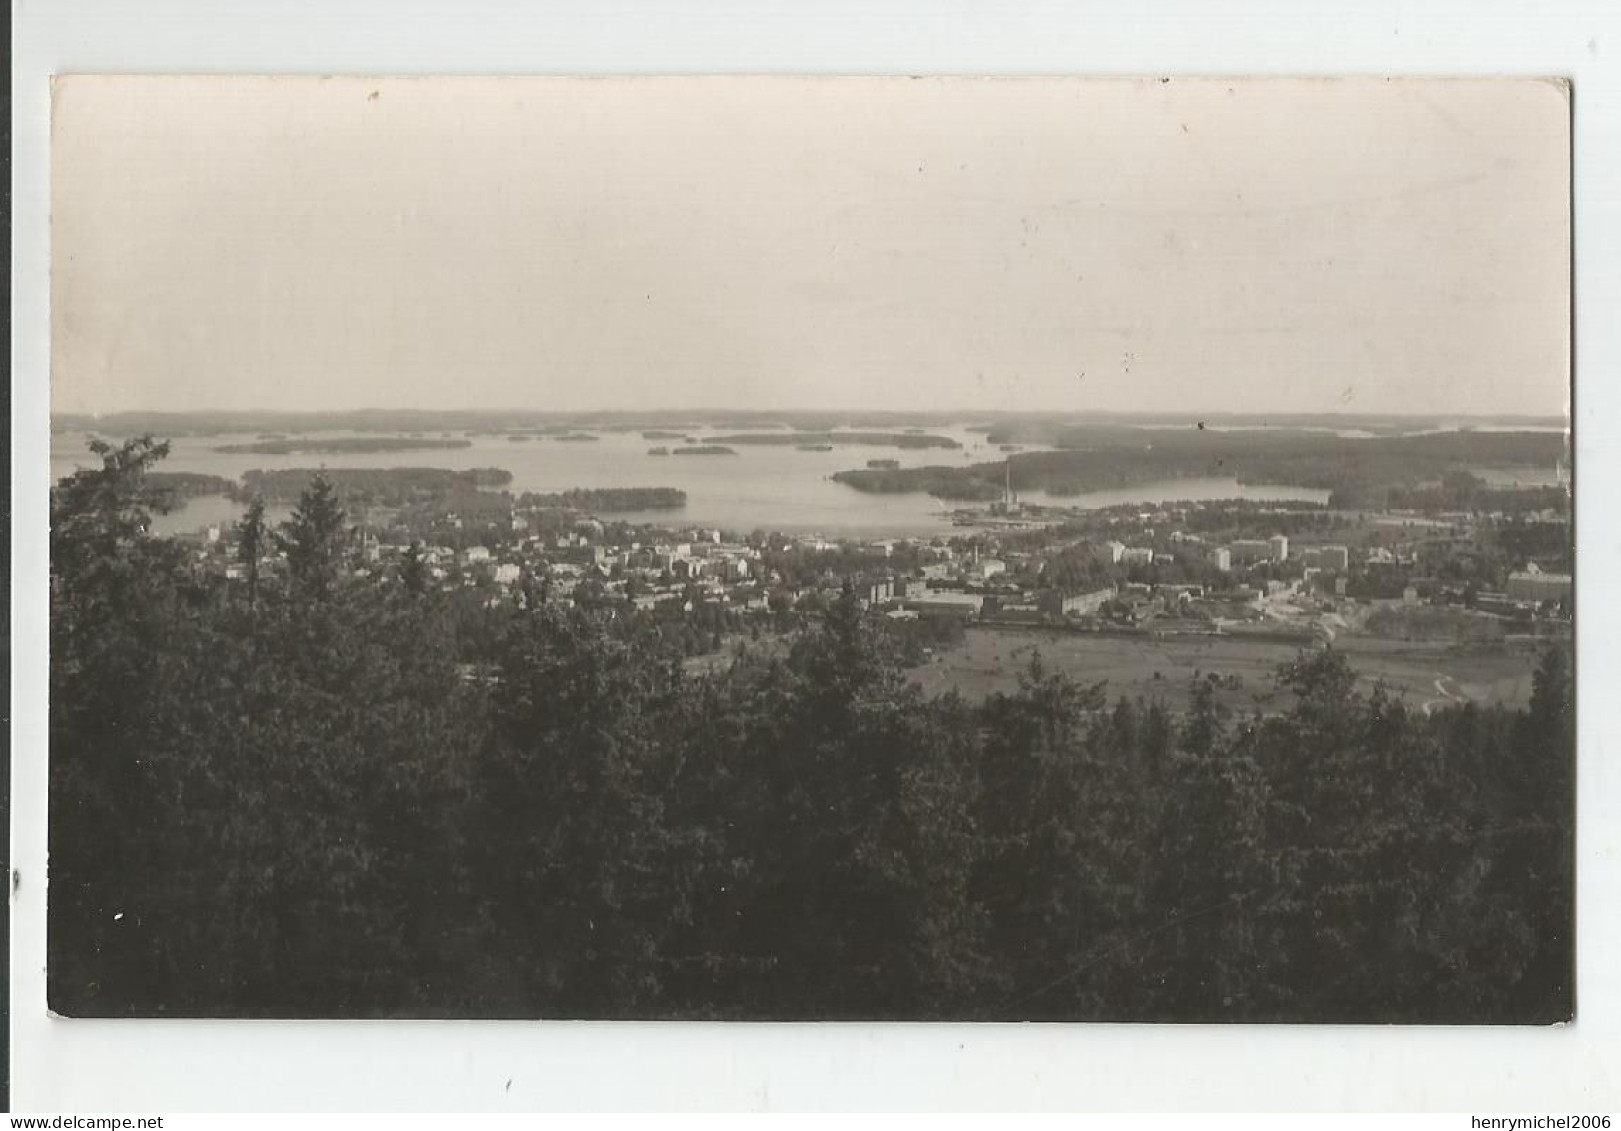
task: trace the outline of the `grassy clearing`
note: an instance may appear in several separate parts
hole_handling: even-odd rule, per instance
[[[974,701],[996,692],[1013,691],[1034,650],[1039,649],[1044,664],[1086,684],[1107,680],[1110,696],[1161,698],[1176,709],[1185,703],[1193,676],[1218,675],[1221,701],[1236,709],[1263,708],[1274,699],[1273,673],[1298,653],[1293,644],[1191,637],[1182,638],[1110,637],[1037,630],[970,628],[962,646],[936,654],[908,676],[930,694],[954,689]],[[1527,644],[1466,651],[1444,644],[1342,636],[1336,643],[1370,688],[1378,679],[1417,708],[1431,701],[1459,697],[1518,706],[1528,702],[1537,652]]]

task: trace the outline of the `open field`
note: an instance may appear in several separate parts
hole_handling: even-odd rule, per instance
[[[1184,705],[1193,676],[1214,673],[1223,679],[1218,694],[1233,709],[1265,708],[1275,697],[1273,676],[1278,666],[1291,660],[1300,649],[1292,643],[1198,637],[1133,638],[1032,629],[972,627],[960,647],[936,653],[930,662],[910,672],[908,677],[932,695],[954,688],[972,700],[1013,689],[1037,648],[1048,670],[1060,670],[1084,685],[1107,680],[1109,697],[1159,697],[1178,710]],[[1527,704],[1538,653],[1529,644],[1507,644],[1499,650],[1466,652],[1447,645],[1343,636],[1336,643],[1369,690],[1378,679],[1417,709],[1465,699],[1517,706]]]

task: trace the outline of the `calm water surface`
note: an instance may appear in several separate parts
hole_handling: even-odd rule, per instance
[[[732,456],[651,456],[649,448],[682,446],[681,439],[644,439],[639,432],[595,432],[595,442],[563,442],[543,437],[514,442],[505,436],[448,434],[471,441],[471,447],[383,453],[269,455],[221,453],[216,446],[254,441],[252,434],[175,438],[162,469],[238,478],[248,470],[323,466],[328,468],[435,467],[457,470],[497,466],[513,473],[512,493],[560,491],[575,487],[670,486],[688,493],[685,510],[616,514],[626,521],[710,526],[743,532],[761,529],[824,534],[919,536],[952,532],[951,505],[922,493],[899,495],[865,494],[831,480],[835,472],[864,466],[868,459],[893,459],[904,467],[992,462],[1006,456],[982,435],[959,428],[929,428],[931,434],[948,435],[964,446],[960,449],[915,449],[840,444],[830,451],[799,451],[795,446],[735,445]],[[1066,506],[1099,507],[1135,503],[1232,498],[1326,502],[1326,491],[1286,487],[1245,487],[1230,479],[1181,479],[1059,498],[1025,491],[1025,500]],[[185,532],[233,520],[242,507],[222,497],[198,498],[153,524],[162,533]],[[82,433],[60,433],[52,437],[52,480],[94,464]],[[736,429],[684,431],[701,442]],[[351,433],[304,434],[308,440]],[[1021,451],[1042,450],[1028,444]]]

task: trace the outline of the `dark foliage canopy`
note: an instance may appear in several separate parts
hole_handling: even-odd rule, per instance
[[[1425,716],[1382,692],[1363,694],[1340,654],[1308,651],[1277,675],[1289,705],[1271,716],[1229,716],[1201,677],[1186,714],[1079,685],[1033,658],[1016,691],[978,703],[923,695],[902,680],[901,642],[848,592],[776,658],[746,657],[713,675],[689,675],[670,639],[617,629],[600,609],[558,606],[532,578],[504,605],[471,618],[408,557],[401,578],[352,575],[342,512],[330,484],[316,479],[275,539],[286,568],[270,569],[271,539],[257,510],[242,541],[243,581],[196,575],[171,543],[145,533],[151,504],[145,477],[166,449],[145,439],[97,449],[104,466],[64,479],[52,499],[50,1005],[61,1014],[1550,1022],[1572,1016],[1573,748],[1570,675],[1563,652],[1547,654],[1528,711],[1458,705]]]

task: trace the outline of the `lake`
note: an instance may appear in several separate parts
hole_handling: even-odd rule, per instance
[[[704,526],[742,532],[763,529],[834,536],[930,536],[954,531],[950,512],[962,504],[946,503],[925,494],[869,495],[831,480],[835,472],[864,466],[868,459],[894,460],[903,467],[995,461],[1006,457],[981,434],[958,427],[927,428],[931,434],[950,436],[964,446],[958,450],[839,445],[830,451],[800,451],[793,445],[733,445],[736,456],[651,456],[649,448],[682,446],[682,439],[646,439],[638,432],[595,431],[596,441],[572,442],[540,437],[513,442],[506,435],[447,435],[471,441],[467,448],[380,453],[270,455],[217,452],[215,447],[255,441],[253,434],[174,437],[162,470],[208,474],[238,479],[248,470],[323,466],[331,468],[436,467],[457,470],[494,466],[512,472],[511,492],[553,492],[575,487],[673,486],[688,493],[684,510],[617,514],[624,521]],[[1327,491],[1287,487],[1246,487],[1229,478],[1172,480],[1073,496],[1048,498],[1039,492],[1023,492],[1025,500],[1075,508],[1230,498],[1326,502]],[[154,519],[159,533],[181,533],[231,521],[242,507],[222,497],[195,498],[177,512]],[[59,433],[52,436],[52,481],[94,463],[82,433]],[[740,428],[683,430],[701,443]],[[306,433],[300,439],[348,436],[354,433]],[[1023,445],[1021,451],[1041,451],[1040,445]],[[429,431],[424,438],[440,438],[448,434]]]

